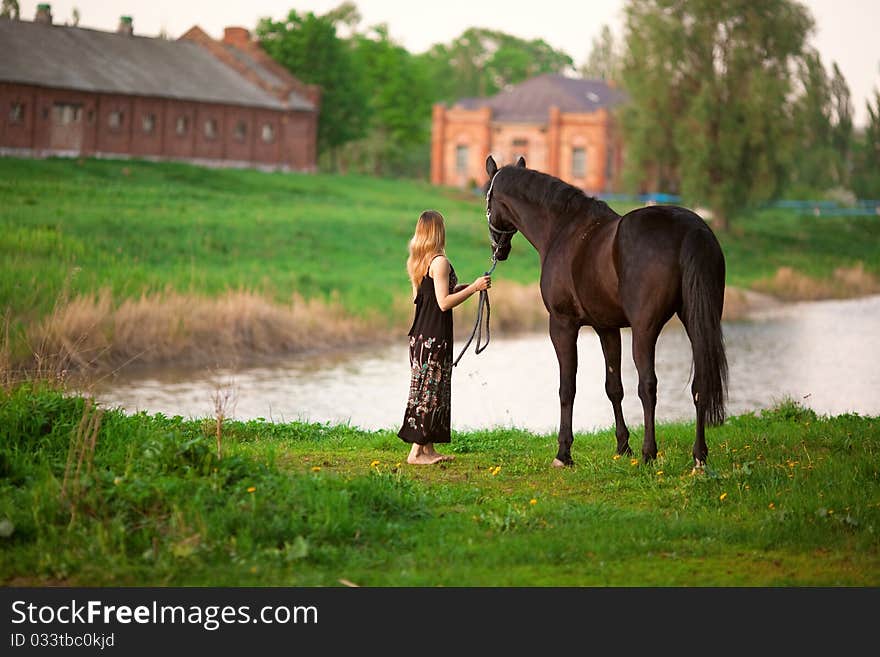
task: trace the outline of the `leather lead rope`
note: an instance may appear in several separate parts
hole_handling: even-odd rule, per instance
[[[490,339],[490,330],[489,326],[490,314],[490,305],[489,301],[488,290],[485,289],[480,291],[477,315],[474,327],[469,338],[454,362],[453,367],[457,366],[462,357],[476,336],[475,354],[479,354],[488,346]],[[484,276],[490,276],[493,272],[497,264],[497,258],[493,255],[491,268],[485,272]],[[485,334],[486,338],[485,343],[482,342],[483,324],[484,311],[485,313]]]

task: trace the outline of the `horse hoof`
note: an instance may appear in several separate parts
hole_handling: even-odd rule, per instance
[[[691,475],[705,474],[705,462],[700,460],[696,460],[692,470]]]
[[[554,458],[552,465],[555,468],[563,468],[567,466],[565,465],[569,465],[557,458]]]

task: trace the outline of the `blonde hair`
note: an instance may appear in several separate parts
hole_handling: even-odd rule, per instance
[[[435,256],[444,254],[445,248],[445,231],[444,218],[439,212],[432,210],[425,210],[419,217],[414,234],[409,243],[409,256],[407,260],[407,270],[413,289],[414,296],[416,295],[431,262]]]

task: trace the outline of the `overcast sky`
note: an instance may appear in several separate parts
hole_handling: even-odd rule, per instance
[[[578,66],[586,59],[593,39],[603,24],[608,24],[617,36],[621,32],[623,0],[540,0],[526,3],[519,0],[443,0],[428,2],[413,0],[355,0],[363,19],[362,27],[387,23],[391,38],[415,53],[422,52],[435,43],[448,42],[469,27],[483,27],[500,30],[527,39],[540,38],[569,54]],[[261,17],[282,18],[292,7],[301,12],[312,11],[321,14],[339,5],[342,0],[253,0],[235,2],[222,0],[57,0],[50,3],[56,23],[69,22],[74,6],[80,11],[80,27],[115,30],[120,15],[132,15],[135,33],[153,37],[163,30],[171,37],[177,37],[196,23],[214,37],[220,37],[224,27],[234,25],[253,28]],[[880,86],[880,0],[803,0],[813,13],[817,28],[812,40],[828,68],[835,60],[848,81],[852,93],[858,126],[866,120],[865,100]],[[33,19],[38,1],[20,0],[22,18]]]

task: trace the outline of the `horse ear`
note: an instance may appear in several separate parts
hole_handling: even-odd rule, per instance
[[[491,178],[497,173],[498,169],[497,165],[492,155],[488,155],[486,162],[486,171],[490,178]]]
[[[516,166],[521,168],[525,168],[526,166],[525,158],[521,155],[516,162]]]

